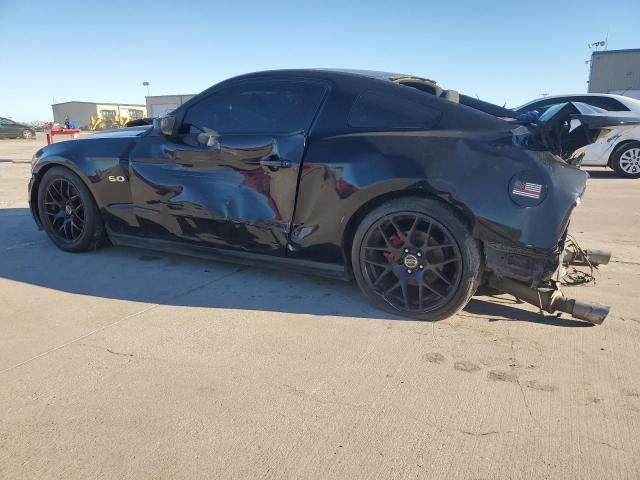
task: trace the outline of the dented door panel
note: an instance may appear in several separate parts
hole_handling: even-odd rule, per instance
[[[283,255],[294,207],[296,182],[304,147],[304,134],[278,136],[242,135],[219,135],[213,148],[197,145],[188,137],[171,143],[164,137],[158,136],[131,154],[131,183],[132,197],[138,219],[145,231],[161,238],[185,240],[216,247]],[[284,167],[272,166],[278,160],[289,166]]]

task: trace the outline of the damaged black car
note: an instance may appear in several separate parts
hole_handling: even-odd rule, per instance
[[[571,214],[586,189],[587,174],[559,157],[578,136],[565,130],[576,112],[571,107],[552,109],[534,121],[516,118],[517,113],[440,87],[431,80],[407,75],[362,71],[316,70],[284,70],[247,74],[214,85],[150,126],[132,127],[47,146],[34,155],[29,191],[30,205],[36,224],[63,250],[77,252],[98,248],[106,239],[117,244],[346,279],[355,278],[364,295],[377,307],[392,313],[423,320],[441,320],[461,310],[482,283],[551,311],[560,310],[594,323],[601,323],[608,309],[568,299],[559,291],[556,280]]]

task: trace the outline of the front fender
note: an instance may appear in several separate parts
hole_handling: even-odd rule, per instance
[[[28,188],[30,208],[38,226],[41,227],[37,210],[37,193],[40,182],[44,174],[50,169],[57,166],[61,166],[70,170],[78,176],[88,188],[108,224],[110,207],[115,204],[130,203],[131,196],[128,182],[115,184],[109,181],[109,177],[118,176],[124,176],[128,179],[128,162],[126,158],[126,153],[131,147],[132,139],[92,139],[84,140],[73,140],[50,145],[41,149],[35,154],[32,162],[31,177]]]

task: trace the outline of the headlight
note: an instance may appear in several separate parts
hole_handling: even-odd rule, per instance
[[[43,151],[42,149],[39,149],[33,156],[31,160],[31,166],[32,170],[42,155]]]

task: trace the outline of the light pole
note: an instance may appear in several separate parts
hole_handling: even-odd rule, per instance
[[[147,90],[147,96],[150,96],[150,91],[149,86],[150,88],[150,83],[147,81],[143,81],[142,84]]]

